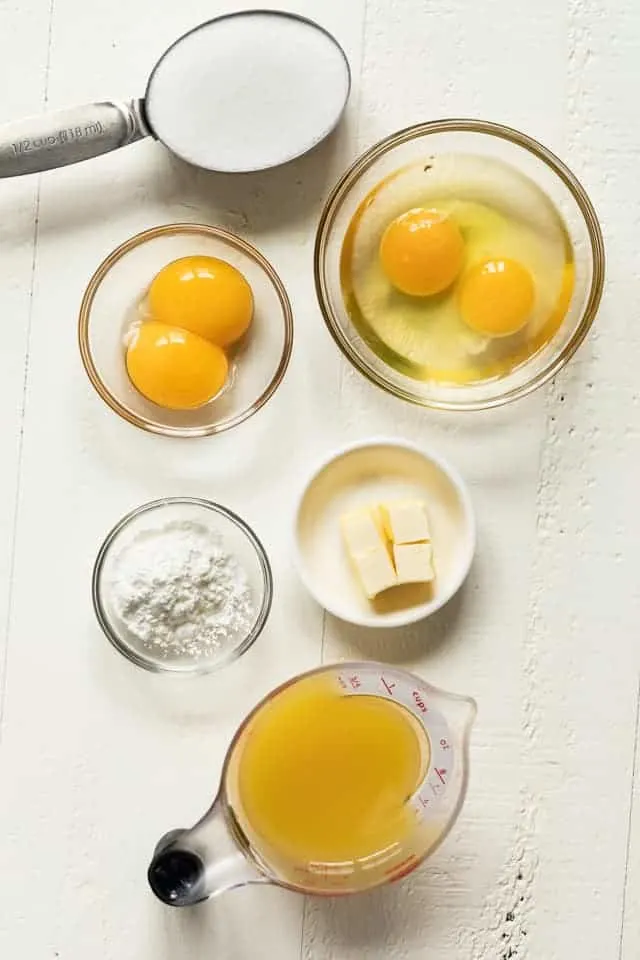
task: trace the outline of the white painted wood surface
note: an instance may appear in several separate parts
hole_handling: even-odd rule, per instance
[[[314,16],[335,32],[349,53],[356,83],[348,117],[336,140],[290,169],[239,179],[194,172],[149,141],[81,166],[22,180],[0,181],[0,678],[0,957],[24,960],[202,960],[272,960],[418,960],[636,960],[640,953],[640,785],[637,769],[640,590],[637,581],[640,409],[639,126],[634,110],[640,43],[640,9],[630,0],[348,0],[300,0],[289,8]],[[404,124],[445,115],[473,115],[511,123],[540,138],[567,160],[584,182],[601,215],[609,254],[608,289],[594,334],[556,383],[529,400],[491,414],[445,416],[413,409],[375,390],[346,365],[323,328],[311,284],[311,249],[319,208],[333,180],[362,147]],[[153,900],[143,878],[150,851],[164,829],[191,822],[208,805],[228,738],[248,707],[274,684],[301,669],[352,653],[405,663],[438,684],[477,697],[470,797],[454,833],[425,868],[398,886],[346,901],[310,901],[273,888],[246,888],[192,911],[170,911]],[[296,314],[296,352],[285,384],[265,411],[230,435],[204,442],[181,443],[148,436],[118,421],[91,391],[75,347],[77,306],[89,274],[109,249],[138,229],[180,218],[228,225],[257,243],[274,262],[290,291]],[[479,554],[462,596],[435,619],[404,633],[371,637],[324,618],[295,579],[287,540],[293,500],[310,461],[344,441],[387,431],[437,445],[469,478],[479,517]],[[240,663],[212,680],[183,683],[145,675],[110,651],[94,623],[89,592],[90,571],[102,535],[126,510],[157,495],[207,495],[236,509],[254,525],[270,551],[277,581],[273,616],[260,642]],[[148,69],[166,45],[189,26],[236,4],[219,0],[129,1],[7,0],[0,4],[0,121],[84,100],[142,94]]]

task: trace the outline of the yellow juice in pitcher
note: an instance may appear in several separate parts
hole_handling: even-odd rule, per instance
[[[314,674],[284,689],[255,714],[235,747],[230,769],[234,785],[231,803],[240,828],[258,850],[292,864],[347,864],[381,857],[406,839],[415,824],[415,813],[407,802],[422,780],[429,761],[429,742],[423,729],[405,708],[380,696],[343,694],[334,678]]]

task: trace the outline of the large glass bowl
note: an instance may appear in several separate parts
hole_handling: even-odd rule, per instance
[[[220,433],[246,420],[269,400],[283,379],[291,354],[293,338],[293,320],[290,302],[282,282],[271,265],[259,251],[250,244],[224,229],[202,224],[176,223],[149,229],[129,239],[112,252],[97,269],[88,285],[82,301],[79,320],[79,344],[83,363],[93,386],[108,406],[128,422],[153,433],[181,437],[200,437]],[[229,383],[214,400],[194,410],[170,410],[152,403],[135,389],[126,372],[124,339],[127,330],[140,314],[149,285],[160,269],[172,260],[193,255],[213,256],[228,261],[242,272],[252,287],[255,306],[251,329],[232,362]]]
[[[597,311],[604,284],[605,255],[601,229],[593,207],[585,191],[574,175],[553,153],[532,138],[512,128],[484,121],[451,119],[424,123],[402,130],[377,143],[356,160],[333,189],[321,217],[316,238],[314,264],[316,290],[323,316],[335,342],[353,365],[371,381],[396,396],[422,406],[456,410],[473,410],[497,406],[528,394],[548,380],[569,360],[588,332]],[[377,356],[357,330],[345,306],[340,279],[340,262],[344,235],[353,216],[373,188],[392,173],[408,165],[444,153],[462,153],[488,156],[516,167],[547,194],[564,219],[575,257],[575,286],[567,313],[557,333],[535,354],[507,374],[462,385],[415,379],[394,369]]]

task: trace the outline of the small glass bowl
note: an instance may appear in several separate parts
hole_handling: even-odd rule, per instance
[[[118,651],[136,665],[156,673],[199,674],[210,673],[236,660],[250,648],[263,630],[270,612],[273,594],[273,582],[270,564],[263,545],[248,525],[230,510],[204,499],[172,497],[146,503],[124,516],[108,534],[100,549],[94,566],[92,582],[93,604],[99,624],[107,638]],[[121,551],[142,532],[159,528],[160,521],[165,524],[175,521],[194,521],[207,527],[218,535],[227,551],[236,558],[246,573],[253,598],[253,618],[251,626],[218,649],[199,657],[190,653],[163,656],[134,636],[120,619],[114,607],[111,588],[116,563]]]
[[[330,194],[320,219],[314,253],[315,284],[320,307],[329,330],[345,357],[369,380],[398,397],[426,407],[454,410],[474,410],[495,407],[526,395],[553,377],[567,362],[584,339],[596,315],[604,287],[605,257],[603,239],[597,216],[584,188],[561,160],[534,139],[514,129],[487,121],[451,119],[424,123],[404,129],[375,144],[351,165]],[[570,237],[575,260],[575,285],[572,299],[562,325],[548,343],[526,361],[503,376],[462,385],[414,379],[386,364],[361,337],[345,306],[340,279],[340,261],[345,232],[355,212],[374,187],[392,173],[408,165],[442,153],[468,153],[488,156],[511,164],[535,182],[553,202],[562,215]]]
[[[156,434],[180,437],[200,437],[220,433],[246,420],[269,400],[283,379],[291,355],[293,339],[293,318],[290,302],[281,280],[269,262],[250,244],[222,228],[199,224],[175,223],[150,229],[134,236],[115,249],[100,265],[89,282],[81,303],[79,319],[79,346],[85,369],[96,391],[109,407],[131,424]],[[126,372],[124,339],[132,324],[141,318],[141,309],[150,283],[161,268],[173,260],[190,255],[206,255],[224,259],[239,269],[252,287],[255,305],[252,327],[233,358],[228,384],[216,398],[194,410],[169,410],[152,403],[134,388]]]

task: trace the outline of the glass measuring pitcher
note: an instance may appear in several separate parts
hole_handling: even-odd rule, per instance
[[[443,692],[404,670],[374,662],[352,662],[323,667],[297,677],[270,693],[241,724],[226,754],[219,792],[205,816],[192,829],[171,831],[158,843],[147,875],[153,892],[165,903],[176,906],[190,905],[249,882],[270,882],[304,893],[338,895],[363,891],[406,876],[434,851],[450,830],[461,809],[467,789],[469,734],[477,710],[473,699]]]

